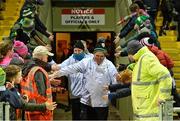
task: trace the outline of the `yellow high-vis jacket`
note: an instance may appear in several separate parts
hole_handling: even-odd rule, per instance
[[[133,56],[136,61],[136,63],[133,69],[132,78],[132,99],[134,116],[135,120],[150,121],[159,121],[159,108],[158,101],[161,100],[170,99],[171,95],[172,83],[172,79],[169,72],[167,68],[162,65],[161,64],[155,55],[150,51],[149,51],[147,47],[143,47]]]

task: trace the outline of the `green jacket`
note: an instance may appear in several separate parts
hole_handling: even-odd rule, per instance
[[[172,79],[169,72],[166,67],[160,64],[160,63],[156,56],[150,51],[149,51],[147,47],[142,47],[134,56],[135,61],[136,59],[136,63],[134,66],[132,76],[132,99],[134,115],[137,120],[144,120],[142,121],[149,120],[158,121],[159,119],[159,111],[158,100],[161,100],[170,99],[172,86]]]

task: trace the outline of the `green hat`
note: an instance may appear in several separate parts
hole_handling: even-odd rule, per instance
[[[141,16],[140,16],[136,19],[135,24],[138,24],[136,25],[141,26],[148,18],[149,20],[149,17],[144,15],[143,15]]]
[[[23,18],[21,22],[22,26],[26,28],[30,27],[34,24],[34,20],[30,18],[24,17],[26,18]]]
[[[98,52],[102,52],[107,53],[107,50],[104,44],[105,43],[101,43],[97,44],[94,50],[94,53]]]
[[[30,8],[26,8],[28,9],[23,10],[22,15],[22,17],[34,18],[34,14],[32,10]]]
[[[31,32],[34,28],[35,30],[35,26],[34,19],[29,18],[25,17],[26,18],[23,18],[20,22],[24,31],[27,32]]]
[[[0,68],[0,86],[3,86],[5,83],[6,78],[6,74],[2,68]]]

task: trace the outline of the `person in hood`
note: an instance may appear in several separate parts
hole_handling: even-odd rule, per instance
[[[135,120],[139,120],[148,121],[150,120],[155,121],[159,121],[159,113],[160,109],[159,107],[161,103],[167,99],[171,99],[172,82],[172,78],[167,68],[162,65],[159,61],[157,57],[145,46],[142,46],[139,41],[132,41],[128,43],[127,47],[128,57],[135,63],[133,63],[128,66],[132,71],[132,81],[131,88],[132,102],[134,117]]]

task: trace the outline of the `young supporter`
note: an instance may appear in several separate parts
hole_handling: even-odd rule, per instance
[[[5,67],[9,65],[12,59],[14,51],[13,53],[13,43],[9,40],[5,40],[7,41],[1,41],[0,44],[0,67]]]
[[[40,111],[44,112],[47,108],[49,110],[54,110],[56,106],[56,104],[54,103],[44,102],[46,103],[38,104],[28,103],[28,97],[25,95],[21,96],[20,94],[15,87],[16,84],[19,84],[22,78],[21,75],[21,71],[20,67],[19,67],[15,65],[9,65],[3,71],[1,67],[0,72],[0,80],[1,83],[0,88],[2,89],[0,93],[1,94],[0,101],[2,101],[9,102],[11,107],[10,112],[10,119],[12,120],[21,119],[22,121],[22,117],[17,117],[18,115],[16,113],[16,109],[21,109],[31,111]],[[27,99],[22,99],[25,98]]]

